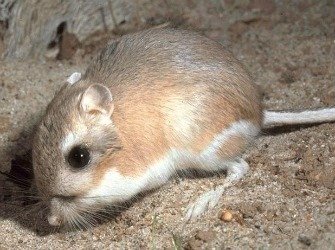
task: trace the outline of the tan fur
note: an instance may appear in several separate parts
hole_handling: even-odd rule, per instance
[[[165,138],[164,133],[160,128],[162,123],[162,119],[161,115],[157,109],[156,105],[147,104],[140,101],[135,100],[127,102],[123,105],[114,104],[116,107],[112,116],[113,121],[118,128],[119,128],[118,133],[120,140],[122,143],[122,150],[116,152],[107,157],[97,167],[95,173],[96,174],[95,179],[100,181],[104,173],[112,167],[114,167],[122,174],[128,176],[133,176],[138,175],[143,172],[148,165],[162,155],[168,150],[168,145]],[[131,90],[128,96],[132,95]],[[120,113],[121,105],[123,110]]]
[[[115,108],[112,118],[123,146],[121,150],[105,158],[97,167],[95,173],[95,180],[99,180],[110,167],[115,168],[122,174],[128,176],[134,176],[142,174],[146,168],[162,157],[170,148],[185,149],[198,154],[207,147],[217,134],[234,122],[243,119],[252,121],[259,126],[261,122],[261,109],[257,87],[253,85],[249,76],[240,64],[227,52],[222,50],[221,46],[205,38],[186,32],[180,35],[192,36],[189,43],[201,49],[202,53],[195,55],[196,59],[210,65],[214,64],[214,70],[209,69],[206,73],[196,68],[190,71],[185,64],[182,74],[178,74],[174,69],[168,66],[172,63],[163,57],[169,57],[162,52],[147,51],[146,58],[155,58],[159,62],[154,64],[149,61],[142,65],[138,61],[144,60],[137,55],[130,61],[121,60],[111,67],[116,67],[114,77],[105,78],[109,65],[101,65],[98,71],[95,64],[88,69],[87,80],[99,78],[109,86],[114,97]],[[192,132],[190,138],[175,127],[178,122],[178,114],[189,116]],[[160,30],[156,31],[149,31],[147,35],[154,37],[150,41],[159,36],[160,41],[168,40],[172,36],[176,40],[175,35],[169,31]],[[126,67],[131,70],[134,66],[132,80],[125,77],[120,78],[116,69]],[[225,60],[231,64],[232,72],[223,66],[216,69],[217,59],[225,64]],[[238,151],[238,146],[245,147],[243,143],[235,143],[235,147],[227,150]],[[210,43],[213,48],[203,51],[203,43]],[[117,48],[124,46],[121,39],[114,52],[117,58]],[[165,60],[163,65],[159,66],[160,60]],[[229,153],[225,154],[221,155],[226,157]],[[194,108],[193,103],[197,104]]]
[[[215,137],[234,122],[246,120],[260,126],[262,119],[259,91],[241,64],[218,43],[192,32],[169,29],[153,29],[125,36],[109,44],[88,68],[82,80],[70,86],[63,87],[49,106],[35,136],[33,150],[34,171],[38,179],[38,189],[48,198],[56,194],[71,195],[78,195],[78,189],[87,191],[98,186],[108,170],[115,169],[124,176],[142,176],[147,168],[162,158],[170,149],[179,149],[198,154],[208,147]],[[79,144],[86,144],[95,156],[85,172],[89,177],[80,179],[80,171],[76,172],[69,167],[66,161],[66,152],[61,152],[59,145],[69,133],[80,133]],[[80,109],[81,97],[86,90],[95,83],[107,87],[113,98],[112,103],[100,102],[114,110],[108,123],[99,110],[86,113]],[[242,137],[236,136],[220,148],[219,154],[222,159],[229,159],[244,150],[246,143]],[[81,181],[67,183],[57,177],[62,173],[70,180],[74,177]]]
[[[245,137],[241,136],[238,136],[234,135],[236,136],[231,136],[228,141],[219,147],[218,151],[217,152],[218,157],[222,159],[234,159],[238,156],[241,155],[249,142],[248,141]]]
[[[205,149],[212,141],[215,137],[232,123],[241,119],[248,119],[257,121],[257,125],[260,123],[258,115],[254,110],[244,111],[247,115],[244,116],[242,112],[235,108],[243,105],[233,100],[229,101],[222,98],[212,99],[210,104],[203,107],[200,105],[195,111],[192,123],[201,129],[198,131],[194,130],[191,138],[186,138],[177,130],[173,129],[171,125],[177,123],[172,114],[177,117],[178,112],[184,112],[183,108],[190,112],[186,105],[179,107],[182,102],[178,98],[185,102],[187,101],[187,92],[191,97],[194,93],[194,89],[176,85],[171,88],[158,88],[152,93],[142,90],[140,95],[136,94],[138,90],[135,91],[131,89],[123,90],[129,94],[125,97],[120,104],[116,98],[115,103],[116,108],[112,116],[113,123],[119,128],[118,133],[122,142],[122,150],[106,158],[97,167],[95,173],[95,180],[100,180],[107,170],[111,169],[111,164],[122,174],[126,176],[136,176],[142,174],[146,168],[164,156],[165,153],[171,148],[187,149],[194,153],[199,153]],[[225,159],[229,159],[244,150],[246,144],[241,137],[234,137],[228,145],[223,145],[218,155]],[[221,116],[219,112],[223,107],[226,111],[225,116]],[[170,83],[164,84],[161,83],[156,87],[161,86],[174,85]],[[192,117],[192,113],[188,113],[188,116]],[[248,112],[254,112],[257,114],[251,114]],[[162,130],[162,124],[166,125]],[[145,102],[150,99],[150,103]],[[225,147],[228,151],[225,153]],[[179,97],[176,93],[180,93]]]

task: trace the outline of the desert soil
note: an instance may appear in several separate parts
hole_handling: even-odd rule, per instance
[[[175,177],[166,185],[134,202],[127,208],[110,217],[107,221],[88,230],[70,231],[53,229],[47,225],[43,210],[38,209],[27,199],[26,183],[13,184],[4,176],[0,176],[0,249],[24,248],[57,249],[97,249],[102,248],[119,249],[182,249],[246,249],[250,248],[269,249],[335,249],[335,124],[324,124],[306,127],[297,127],[266,131],[245,154],[251,168],[249,173],[236,185],[226,190],[217,206],[195,221],[187,222],[183,220],[187,205],[203,193],[225,182],[223,174],[197,178]],[[220,42],[235,54],[246,66],[263,92],[264,106],[269,109],[295,109],[314,108],[335,105],[335,1],[257,1],[208,1],[206,8],[190,5],[182,18],[178,20],[179,24],[195,27],[207,36]],[[34,125],[40,117],[48,102],[70,74],[75,71],[83,72],[93,53],[92,47],[84,47],[72,59],[47,61],[0,61],[0,171],[16,175],[22,174],[24,180],[31,177],[24,170],[31,166],[28,154]]]

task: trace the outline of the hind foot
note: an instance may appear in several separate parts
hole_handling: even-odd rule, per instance
[[[219,186],[215,189],[209,191],[201,195],[195,202],[190,204],[187,208],[187,211],[185,216],[185,220],[187,221],[194,218],[198,217],[203,214],[209,209],[214,208],[218,203],[225,189],[235,183],[240,179],[248,172],[249,166],[246,161],[242,159],[237,159],[239,160],[224,163],[221,167],[227,169],[227,176],[224,184]]]

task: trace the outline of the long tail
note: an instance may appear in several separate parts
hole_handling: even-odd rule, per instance
[[[313,124],[331,122],[335,122],[335,108],[322,108],[324,109],[313,110],[309,110],[297,112],[277,111],[269,111],[267,110],[264,112],[263,125],[264,128],[271,127],[287,125],[310,124]]]

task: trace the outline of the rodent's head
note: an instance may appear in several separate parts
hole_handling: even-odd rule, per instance
[[[99,182],[99,178],[94,168],[101,161],[119,147],[117,134],[111,118],[113,110],[113,104],[112,95],[109,89],[102,85],[81,81],[79,83],[65,85],[50,103],[45,114],[37,128],[33,143],[33,166],[37,190],[46,202],[50,203],[50,209],[49,224],[56,225],[71,222],[71,217],[75,217],[82,211],[98,209],[105,204],[89,197],[91,189]],[[67,82],[71,83],[70,77]]]

